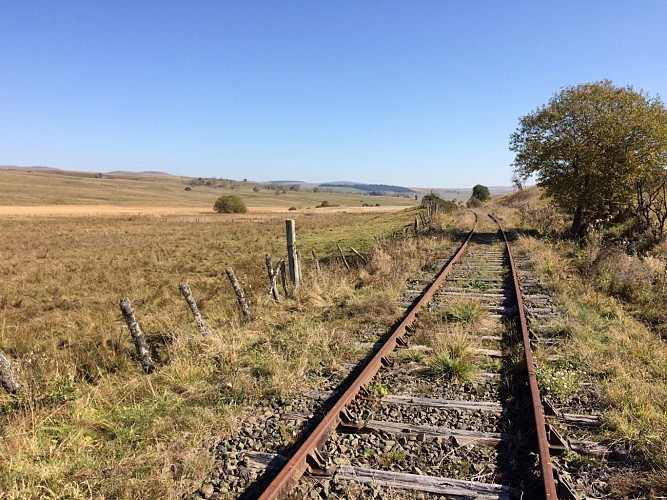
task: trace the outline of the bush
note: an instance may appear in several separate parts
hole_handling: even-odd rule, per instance
[[[458,207],[457,203],[444,200],[434,193],[430,193],[422,197],[421,207],[423,208],[430,209],[434,212],[446,213],[450,213],[456,211]]]
[[[482,201],[479,199],[475,197],[472,197],[468,200],[467,205],[470,209],[471,206],[472,208],[481,206],[482,205]]]
[[[214,205],[214,211],[218,213],[247,213],[247,208],[245,203],[238,195],[224,195],[217,199]]]
[[[183,189],[186,191],[192,191],[192,188],[189,186],[187,186]]]
[[[476,198],[483,202],[490,198],[490,193],[488,187],[478,184],[473,187],[471,198]]]
[[[253,192],[257,193],[258,192],[260,191],[260,187],[258,186],[254,186],[253,188]]]
[[[296,207],[292,206],[291,208],[290,206],[288,210],[291,211],[296,211],[299,209]]]

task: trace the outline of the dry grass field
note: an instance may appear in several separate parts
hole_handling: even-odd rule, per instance
[[[207,179],[211,185],[191,185],[193,178],[164,175],[96,174],[55,170],[29,169],[0,169],[0,214],[15,214],[21,211],[22,215],[58,215],[73,213],[73,209],[62,206],[77,206],[78,214],[97,216],[110,213],[186,214],[189,208],[196,214],[212,214],[214,201],[223,194],[235,193],[243,198],[251,213],[286,211],[292,207],[302,210],[311,210],[325,200],[344,209],[357,208],[372,204],[374,209],[415,206],[416,202],[410,199],[392,196],[368,196],[322,191],[316,193],[309,189],[279,193],[258,184]],[[26,209],[18,209],[15,207],[35,207],[33,212]],[[261,188],[257,192],[253,191],[254,186]]]
[[[256,212],[250,199],[251,213],[239,216],[198,213],[199,205],[170,207],[168,196],[182,196],[184,181],[176,179],[173,190],[158,183],[141,203],[157,199],[151,210],[135,211],[141,196],[121,201],[96,199],[97,207],[112,205],[113,209],[103,215],[89,214],[90,196],[82,213],[68,204],[62,213],[20,214],[8,209],[0,219],[0,272],[4,283],[0,295],[0,350],[12,361],[23,390],[16,401],[5,393],[0,396],[0,488],[5,498],[175,498],[197,489],[211,468],[211,444],[235,427],[240,414],[260,398],[287,392],[307,382],[310,371],[335,368],[360,356],[351,340],[353,331],[371,324],[391,325],[399,311],[395,305],[405,278],[423,266],[424,252],[441,243],[431,238],[391,240],[388,235],[414,222],[415,208],[383,211],[346,208]],[[285,214],[296,220],[297,239],[303,262],[304,286],[292,297],[276,305],[269,299],[264,254],[271,253],[275,261],[285,256]],[[159,367],[151,376],[144,375],[137,361],[131,339],[118,307],[120,298],[130,297]],[[213,333],[202,337],[178,289],[179,280],[187,280]],[[224,268],[232,266],[247,292],[254,320],[243,324]],[[338,259],[337,243],[349,254],[350,245],[367,255],[368,262],[347,271]],[[15,193],[14,201],[39,208],[38,188],[29,198]],[[322,273],[317,277],[310,252],[315,249],[322,262]],[[206,202],[211,204],[221,189],[211,188]],[[143,185],[126,187],[126,192],[142,192]],[[94,184],[94,178],[76,182]],[[136,182],[157,182],[151,177]]]

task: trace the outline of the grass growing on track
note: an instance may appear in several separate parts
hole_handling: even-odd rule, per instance
[[[640,452],[647,462],[644,473],[633,473],[632,477],[618,477],[613,479],[618,497],[642,495],[664,495],[667,491],[667,347],[658,335],[626,313],[617,300],[595,291],[592,285],[579,277],[574,266],[568,259],[574,252],[564,244],[556,246],[531,238],[522,238],[516,243],[519,249],[529,255],[541,280],[555,292],[566,319],[563,326],[571,340],[566,352],[562,353],[571,369],[591,374],[599,381],[609,406],[604,415],[606,433],[610,439],[629,440],[634,450]]]
[[[355,358],[351,333],[371,322],[390,325],[399,311],[395,305],[406,278],[426,263],[424,254],[440,243],[428,237],[393,245],[380,236],[415,219],[412,211],[379,216],[375,214],[331,214],[297,218],[298,241],[304,257],[313,247],[328,264],[317,278],[312,263],[304,259],[304,288],[292,299],[276,304],[268,300],[263,254],[270,251],[275,259],[284,252],[284,219],[242,220],[226,218],[200,224],[156,219],[27,219],[0,222],[3,233],[1,270],[4,286],[0,308],[0,348],[14,359],[26,391],[18,408],[6,396],[0,396],[0,487],[8,498],[42,497],[105,498],[176,497],[197,488],[212,466],[211,444],[235,426],[241,412],[262,397],[290,391],[305,383],[310,373]],[[133,357],[130,337],[119,313],[118,300],[126,295],[132,299],[139,322],[155,348],[159,366],[154,374],[144,377]],[[246,289],[256,318],[251,324],[242,324],[223,268],[231,263]],[[213,335],[201,337],[177,288],[180,279],[187,279]],[[331,251],[337,241],[367,252],[368,262],[347,272]]]

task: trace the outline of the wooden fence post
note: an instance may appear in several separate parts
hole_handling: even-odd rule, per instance
[[[0,351],[0,383],[7,392],[12,396],[17,396],[21,388],[20,384],[18,382],[11,363],[7,357]]]
[[[273,297],[276,302],[280,302],[280,299],[277,287],[275,270],[273,269],[272,264],[271,255],[267,253],[265,256],[265,261],[269,280],[270,284],[270,293]]]
[[[286,220],[286,227],[287,249],[289,268],[290,280],[293,288],[297,288],[300,286],[300,282],[299,264],[296,249],[296,241],[295,220]]]
[[[195,300],[192,294],[189,286],[187,282],[183,281],[179,283],[179,288],[189,307],[194,317],[198,327],[201,334],[205,335],[211,333],[210,329],[205,323],[199,310]]]
[[[419,222],[418,217],[415,217],[414,226],[414,230],[415,236],[417,236],[419,232]]]
[[[420,211],[419,214],[422,224],[425,229],[428,229],[429,224],[423,212]]]
[[[360,258],[363,262],[367,262],[367,260],[365,256],[364,256],[355,249],[354,247],[350,247],[351,251]]]
[[[148,346],[146,342],[142,331],[137,321],[129,299],[124,297],[120,302],[120,308],[126,323],[130,331],[141,366],[146,374],[150,374],[155,370],[155,366],[152,360]]]
[[[238,303],[245,321],[249,321],[252,319],[251,315],[249,311],[247,301],[244,292],[233,271],[231,267],[226,267],[226,273],[231,283],[237,298]]]
[[[285,297],[289,297],[289,292],[287,284],[287,276],[286,267],[284,259],[281,259],[278,264],[278,266],[277,266],[280,271],[281,281],[282,287],[284,291]]]
[[[347,261],[340,245],[340,244],[337,243],[337,246],[340,254],[342,258],[344,264],[348,271],[349,269],[350,271],[350,267]]]
[[[315,263],[316,273],[317,276],[321,275],[320,274],[320,265],[316,254],[314,250],[314,248],[311,252],[313,258]]]
[[[298,276],[298,281],[300,284],[303,283],[302,271],[301,260],[301,255],[299,250],[297,250],[296,253],[296,257],[297,267],[296,265]]]

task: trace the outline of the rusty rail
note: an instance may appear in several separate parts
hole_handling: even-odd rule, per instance
[[[259,498],[263,500],[276,499],[287,493],[294,484],[309,467],[313,471],[324,467],[317,450],[330,436],[339,424],[345,421],[345,409],[357,396],[362,389],[378,372],[387,356],[396,346],[398,341],[405,333],[407,328],[414,320],[417,314],[432,298],[448,274],[463,254],[474,232],[478,217],[475,212],[475,224],[464,242],[450,261],[441,271],[419,300],[412,307],[401,322],[355,380],[329,411],[322,420],[267,487]],[[538,452],[546,500],[554,500],[558,499],[546,432],[546,425],[538,388],[528,330],[517,272],[507,237],[499,221],[494,216],[489,215],[496,223],[505,242],[511,269],[518,311],[530,388],[534,419],[538,441]]]
[[[380,369],[385,358],[396,346],[398,341],[405,333],[407,328],[414,320],[417,314],[432,298],[448,274],[464,252],[474,232],[478,218],[475,212],[475,223],[464,242],[450,261],[441,271],[422,296],[409,310],[405,317],[351,385],[327,413],[322,420],[284,466],[273,480],[267,487],[259,498],[263,500],[276,499],[287,493],[289,490],[309,467],[314,470],[319,469],[321,465],[317,450],[330,436],[339,424],[344,421],[345,407],[354,401],[364,385],[368,383]]]
[[[510,263],[520,323],[520,327],[523,340],[525,357],[530,389],[534,419],[538,442],[538,450],[541,473],[543,478],[545,498],[549,500],[557,500],[556,487],[546,431],[546,424],[538,386],[527,324],[521,291],[515,264],[507,237],[499,221],[493,215],[489,214],[498,226],[506,245]]]

